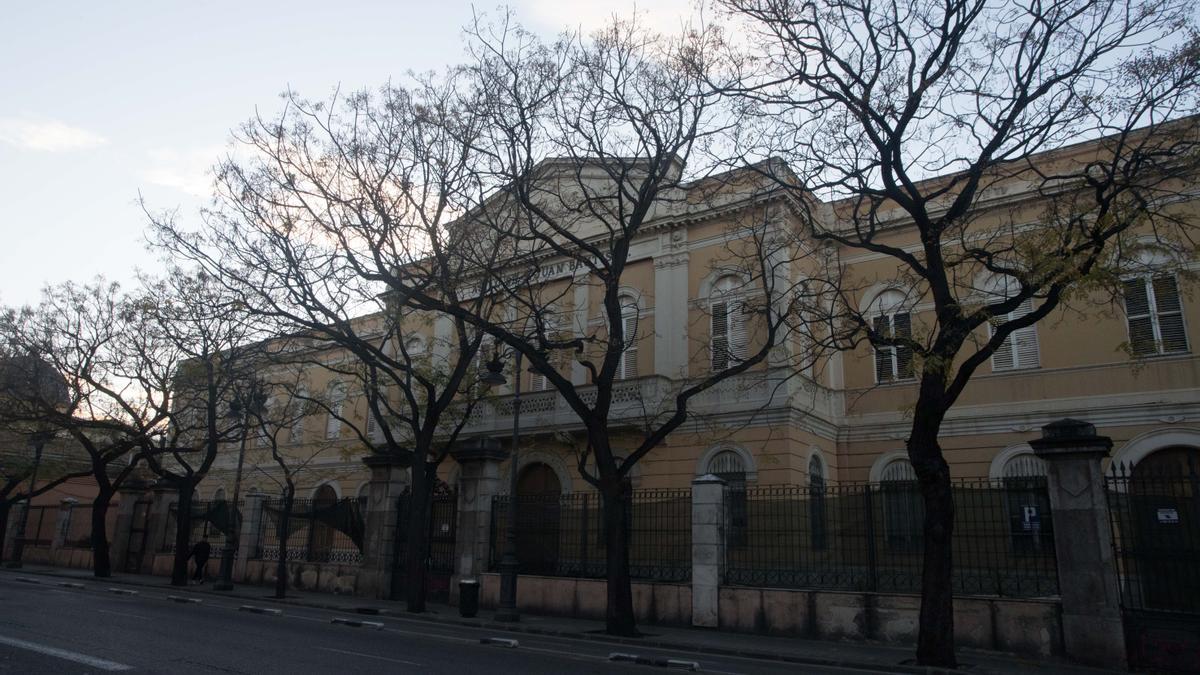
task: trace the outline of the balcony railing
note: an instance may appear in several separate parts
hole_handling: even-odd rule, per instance
[[[729,378],[693,397],[688,406],[689,413],[699,415],[750,413],[757,410],[783,406],[800,383],[799,379],[787,380],[785,369],[754,371]],[[692,383],[655,375],[622,381],[614,386],[609,418],[610,425],[637,427],[652,421],[663,419],[673,411],[677,392]],[[576,429],[582,427],[579,417],[558,390],[521,393],[521,427],[530,431],[545,429]],[[469,434],[493,434],[506,433],[512,429],[513,398],[511,394],[484,401],[476,405],[463,432]],[[576,387],[580,397],[589,407],[595,404],[597,392],[594,384]]]

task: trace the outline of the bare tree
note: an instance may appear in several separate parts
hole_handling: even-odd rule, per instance
[[[347,406],[313,394],[310,402],[337,418],[344,432],[375,452],[394,455],[412,466],[411,505],[407,512],[406,599],[409,611],[424,612],[431,485],[437,469],[456,440],[478,395],[476,353],[484,334],[460,317],[437,318],[410,308],[401,300],[408,287],[388,282],[399,268],[412,270],[422,292],[456,299],[466,266],[450,257],[466,238],[446,225],[463,210],[464,194],[477,190],[465,166],[476,117],[453,100],[454,87],[433,79],[416,81],[412,89],[387,86],[377,94],[360,93],[328,103],[308,102],[292,94],[278,120],[253,119],[236,136],[250,161],[225,160],[217,169],[218,207],[206,214],[206,226],[198,233],[187,232],[170,218],[154,217],[153,237],[162,247],[205,268],[233,293],[244,298],[256,316],[307,345],[287,357],[291,362],[331,371],[357,400],[366,399],[367,418],[355,418]],[[488,314],[495,301],[486,294],[463,300],[475,313]],[[320,360],[328,352],[347,356],[344,366]]]
[[[94,576],[111,577],[110,549],[105,523],[111,501],[122,484],[138,469],[141,447],[166,416],[164,395],[174,351],[146,343],[135,313],[128,311],[128,300],[117,285],[100,279],[90,284],[67,283],[45,289],[38,305],[8,312],[0,325],[4,340],[47,365],[63,382],[62,400],[30,399],[19,413],[27,417],[26,424],[42,424],[70,446],[81,449],[80,460],[88,464],[97,490],[91,505],[91,538]],[[19,411],[8,409],[10,418]]]
[[[727,91],[760,117],[741,131],[736,144],[748,163],[765,156],[784,157],[791,169],[766,172],[805,210],[803,237],[830,248],[824,270],[803,307],[832,346],[844,349],[869,341],[889,379],[915,378],[918,384],[907,448],[924,498],[924,558],[918,663],[937,666],[954,666],[951,565],[954,512],[949,469],[937,440],[942,421],[979,367],[1025,330],[1086,290],[1119,289],[1124,260],[1147,243],[1191,255],[1195,219],[1173,203],[1195,176],[1197,135],[1194,119],[1170,121],[1196,112],[1200,45],[1187,2],[1172,0],[1072,0],[1027,4],[956,0],[942,3],[902,0],[879,2],[728,0],[724,3],[750,30],[752,45],[740,85]],[[861,292],[871,281],[841,263],[842,251],[884,255],[898,266],[893,280],[905,296],[892,307],[859,307]],[[933,306],[926,314],[907,313],[917,301]]]
[[[243,415],[230,414],[230,405],[240,385],[251,377],[264,335],[247,320],[245,304],[204,272],[190,273],[177,269],[160,280],[146,282],[142,292],[134,298],[128,311],[137,313],[137,322],[153,344],[160,344],[178,356],[168,367],[167,388],[164,393],[167,426],[158,430],[157,442],[152,438],[143,439],[143,454],[151,471],[178,491],[177,524],[171,585],[186,586],[194,492],[218,456],[222,446],[242,433]],[[157,356],[142,363],[161,364]]]

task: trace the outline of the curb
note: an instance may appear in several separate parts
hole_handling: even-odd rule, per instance
[[[631,638],[530,626],[514,623],[458,618],[428,614],[401,614],[383,608],[379,613],[391,613],[408,620],[514,633],[583,640],[607,644],[628,645],[712,655],[741,657],[791,664],[910,673],[918,675],[953,675],[974,672],[972,667],[948,669],[899,663],[889,663],[822,658],[755,649],[740,649],[665,639]],[[1031,661],[1010,657],[1006,654],[972,650],[959,650],[964,655],[977,653],[1009,661],[1015,671],[1030,663],[1048,668],[1068,668],[1077,673],[1105,673],[1124,672],[1089,668],[1068,663],[1051,661]],[[266,597],[264,601],[276,604],[341,612],[357,612],[376,608],[362,608],[302,599],[281,599]],[[106,583],[143,587],[162,588],[159,584],[121,578],[109,578]],[[64,574],[51,570],[26,570],[26,574],[64,578],[79,578],[79,575]],[[361,624],[381,630],[384,624],[378,622],[335,619],[330,623]],[[192,593],[204,593],[231,597],[228,592],[218,592],[211,589],[188,587],[186,591]],[[110,592],[133,595],[139,593],[134,590],[108,588]],[[31,583],[42,583],[33,579],[25,579]],[[844,643],[851,648],[855,643]]]
[[[330,620],[330,624],[336,624],[359,628],[372,628],[376,630],[383,630],[384,624],[380,622],[357,620],[335,617]]]
[[[276,616],[282,616],[282,610],[248,605],[243,605],[239,607],[239,611]]]

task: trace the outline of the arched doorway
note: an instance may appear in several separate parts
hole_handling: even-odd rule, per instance
[[[527,465],[519,471],[517,483],[517,557],[522,573],[554,575],[558,564],[562,511],[561,499],[562,485],[557,475],[549,465],[540,462]]]
[[[309,523],[311,530],[310,560],[324,562],[329,560],[334,540],[334,529],[325,516],[337,504],[337,494],[332,486],[326,484],[317,489],[313,497],[312,510],[313,516]]]
[[[1200,447],[1173,445],[1154,450],[1126,472],[1116,471],[1117,490],[1109,493],[1110,508],[1114,510],[1114,526],[1126,589],[1139,591],[1128,598],[1134,606],[1151,610],[1200,613]]]

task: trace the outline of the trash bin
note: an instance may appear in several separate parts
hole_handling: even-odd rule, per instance
[[[480,585],[478,581],[473,579],[464,579],[459,582],[459,608],[460,616],[467,618],[472,618],[476,616],[479,606],[479,593]]]

